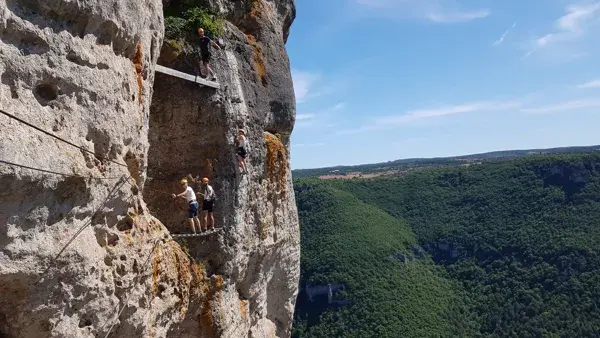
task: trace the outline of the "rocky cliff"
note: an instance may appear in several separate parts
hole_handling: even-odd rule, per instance
[[[224,18],[225,50],[215,53],[214,65],[222,87],[217,90],[155,72],[156,63],[193,74],[193,53],[175,52],[163,41],[163,3],[157,0],[136,1],[110,0],[0,0],[0,108],[15,117],[0,114],[0,223],[0,337],[105,337],[194,337],[289,337],[299,275],[299,229],[289,166],[289,136],[294,124],[295,104],[285,44],[295,14],[293,0],[202,1],[203,5]],[[177,181],[189,174],[209,177],[217,195],[215,218],[219,231],[203,237],[173,238],[170,233],[184,232],[185,202],[178,206],[169,195],[179,190]],[[240,174],[235,159],[233,138],[237,127],[245,127],[250,143],[247,174]]]

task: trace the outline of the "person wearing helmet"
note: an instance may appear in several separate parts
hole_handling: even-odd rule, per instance
[[[183,179],[179,182],[184,190],[181,194],[171,194],[174,199],[178,197],[185,197],[188,203],[188,220],[189,224],[192,229],[193,233],[196,234],[195,224],[200,232],[201,226],[200,221],[198,217],[198,209],[199,205],[196,199],[196,195],[191,187],[189,187],[187,179]]]
[[[209,37],[205,36],[203,28],[198,28],[198,33],[200,37],[200,42],[201,60],[204,67],[200,67],[201,73],[204,76],[203,68],[205,68],[212,81],[216,81],[217,79],[214,73],[209,64],[211,58],[211,54],[210,47],[212,46],[220,50],[220,46],[210,39]]]
[[[213,213],[214,202],[216,196],[213,188],[208,183],[209,181],[207,177],[202,178],[203,200],[203,204],[202,208],[204,228],[202,231],[206,230],[210,230],[214,229],[215,224]],[[211,221],[209,226],[208,221]]]
[[[238,164],[242,170],[243,173],[247,173],[246,165],[247,147],[248,143],[244,130],[240,128],[238,131],[238,135],[236,139],[237,146],[236,153],[236,157]]]

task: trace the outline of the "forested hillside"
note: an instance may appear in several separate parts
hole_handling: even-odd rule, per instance
[[[345,297],[350,303],[336,307],[326,302],[307,301],[305,293],[301,293],[298,301],[295,337],[597,337],[600,330],[600,155],[543,155],[465,167],[437,168],[412,173],[404,177],[329,181],[302,179],[295,182],[302,232],[302,285],[320,283],[346,284]],[[423,257],[413,243],[423,248],[427,254]]]
[[[403,262],[402,257],[407,257],[416,241],[411,231],[405,222],[398,220],[376,207],[362,202],[350,193],[317,181],[296,196],[301,220],[302,246],[302,288],[324,286],[330,283],[344,286],[336,293],[331,304],[328,304],[327,295],[308,301],[306,291],[302,290],[298,303],[294,337],[366,337],[414,337],[439,336],[447,332],[464,333],[467,321],[463,318],[467,311],[462,299],[458,294],[458,287],[446,278],[446,273],[428,258],[423,256],[410,262]]]

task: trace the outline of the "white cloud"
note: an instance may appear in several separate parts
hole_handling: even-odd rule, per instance
[[[590,88],[600,88],[600,79],[596,79],[598,80],[594,80],[578,85],[577,87],[581,89]]]
[[[565,8],[566,13],[556,20],[554,24],[555,28],[554,32],[548,33],[534,40],[533,45],[524,57],[528,57],[534,52],[542,48],[546,48],[550,46],[573,41],[581,38],[586,32],[592,23],[600,17],[600,1],[592,3],[574,5],[570,5]]]
[[[600,108],[600,99],[583,99],[579,100],[573,100],[556,104],[544,106],[533,108],[527,108],[521,109],[522,112],[532,114],[546,114],[558,112],[569,111],[584,109],[595,109]]]
[[[519,107],[521,103],[516,101],[515,102],[509,101],[505,102],[501,101],[479,101],[481,102],[476,102],[459,105],[439,107],[440,108],[413,110],[402,115],[379,118],[375,121],[375,124],[382,125],[393,125],[404,124],[418,120],[455,114],[482,111],[501,110],[515,108]]]
[[[445,106],[436,108],[428,109],[411,110],[401,115],[386,116],[375,119],[372,123],[364,125],[356,129],[338,131],[338,134],[353,134],[378,130],[394,126],[406,124],[420,120],[464,113],[513,109],[521,106],[521,102],[517,101],[478,101],[459,105]]]
[[[579,32],[582,30],[582,25],[587,21],[594,18],[600,10],[600,1],[591,4],[585,5],[571,5],[567,7],[567,13],[563,17],[559,18],[557,22],[557,26],[564,31]]]
[[[310,96],[311,92],[314,88],[315,83],[322,77],[318,74],[301,71],[296,69],[291,70],[295,95],[297,103],[302,103]]]
[[[498,40],[497,40],[492,44],[495,46],[499,45],[504,41],[510,30],[516,26],[516,21],[511,27],[505,30],[505,31]]]
[[[318,73],[303,71],[296,69],[291,70],[292,75],[294,90],[297,104],[307,103],[307,102],[316,98],[321,97],[335,93],[343,88],[344,82],[348,80],[342,76],[337,75],[328,77],[331,79],[325,79],[323,75]],[[331,81],[333,77],[335,81]]]
[[[320,120],[322,126],[323,124],[323,119],[327,118],[331,114],[341,110],[345,108],[345,102],[340,102],[317,112],[311,113],[301,113],[296,115],[296,121],[301,121],[295,124],[296,127],[304,127],[309,126],[314,124],[315,120]]]
[[[303,120],[310,119],[314,117],[314,114],[297,114],[296,116],[296,120]]]
[[[523,56],[523,60],[524,59],[528,57],[532,54],[537,51],[537,49],[533,49],[531,50],[524,54],[526,55]]]
[[[441,1],[435,0],[355,0],[355,2],[365,8],[378,11],[387,15],[415,17],[437,23],[451,23],[466,22],[487,17],[492,13],[487,9],[480,9],[464,10],[454,1],[446,1],[441,6]]]
[[[442,23],[451,23],[466,22],[487,17],[492,13],[486,9],[481,10],[460,12],[431,12],[426,14],[424,17],[433,22]]]
[[[302,121],[294,124],[294,129],[308,127],[312,126],[314,123],[314,121],[312,120],[308,120],[306,121]]]

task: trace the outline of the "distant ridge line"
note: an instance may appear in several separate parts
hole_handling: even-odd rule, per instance
[[[511,150],[503,150],[480,153],[473,154],[442,157],[416,158],[410,158],[394,160],[385,162],[350,165],[342,165],[327,167],[296,169],[292,170],[292,174],[301,177],[313,176],[311,175],[305,175],[310,172],[319,172],[329,170],[339,170],[350,171],[361,167],[364,169],[375,169],[381,167],[415,164],[432,164],[436,162],[479,159],[486,160],[501,158],[513,158],[522,157],[530,155],[543,154],[550,154],[573,153],[600,152],[600,145],[592,145],[590,146],[573,146],[546,148]]]

